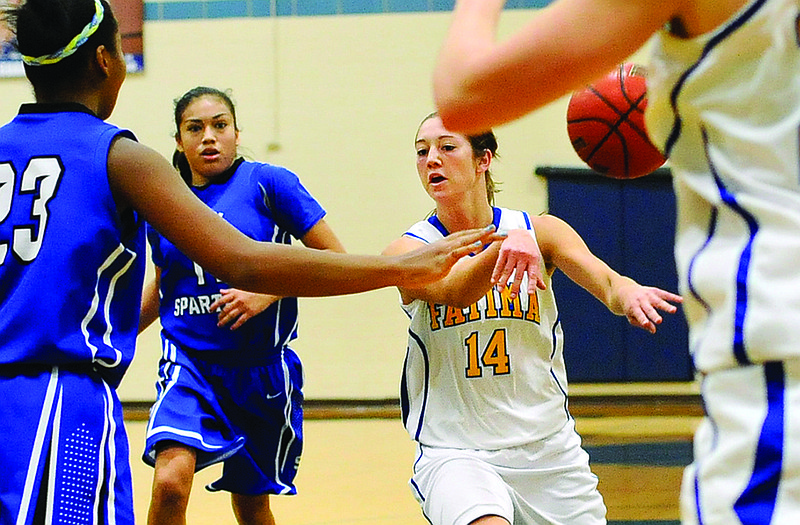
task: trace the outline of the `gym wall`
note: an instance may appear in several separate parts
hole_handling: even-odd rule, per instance
[[[380,0],[282,1],[221,1],[145,2],[144,72],[128,76],[110,122],[132,130],[142,142],[170,158],[173,148],[172,100],[197,84],[232,89],[241,131],[241,152],[252,159],[283,165],[294,171],[328,211],[327,220],[350,252],[376,254],[434,207],[417,180],[413,139],[420,120],[432,110],[431,74],[439,46],[449,23],[452,2],[433,0]],[[396,399],[406,343],[407,319],[399,307],[397,290],[386,289],[347,297],[301,300],[300,335],[294,345],[305,366],[307,399]],[[547,209],[546,179],[533,175],[536,165],[582,166],[568,142],[565,123],[566,97],[517,122],[497,128],[500,158],[492,165],[497,179],[502,182],[496,204],[537,214]],[[149,401],[155,398],[154,384],[160,347],[157,325],[140,336],[136,358],[119,391],[123,401]],[[25,79],[0,79],[3,103],[0,112],[3,123],[13,117],[19,104],[33,100],[30,88]],[[543,2],[512,0],[501,21],[500,37],[525,24]]]

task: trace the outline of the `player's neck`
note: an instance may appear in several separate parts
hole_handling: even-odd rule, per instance
[[[485,227],[493,222],[494,215],[493,208],[485,201],[481,206],[437,206],[437,216],[441,222],[450,233],[469,229]]]
[[[35,90],[35,96],[37,103],[52,104],[76,103],[84,106],[96,114],[98,113],[100,106],[100,96],[93,92],[87,93],[80,91],[67,92],[55,90]]]

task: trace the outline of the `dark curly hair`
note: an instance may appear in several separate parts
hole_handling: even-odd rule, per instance
[[[13,44],[19,53],[26,56],[37,57],[52,54],[67,45],[93,19],[95,12],[95,0],[26,0],[18,5],[6,8],[1,15],[14,36]],[[80,82],[98,46],[102,45],[113,54],[121,53],[121,49],[117,49],[116,35],[118,30],[118,25],[110,6],[106,0],[100,0],[104,10],[104,16],[97,29],[73,54],[49,65],[24,65],[25,72],[36,93],[44,89],[52,91],[73,87]]]

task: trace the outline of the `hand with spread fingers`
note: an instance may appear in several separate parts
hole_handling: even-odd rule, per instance
[[[662,320],[659,310],[672,314],[677,312],[677,307],[674,303],[682,304],[683,298],[679,295],[652,286],[643,286],[632,281],[617,288],[615,300],[609,308],[613,312],[619,315],[625,315],[631,325],[644,329],[651,333],[655,333],[657,325],[661,324]]]

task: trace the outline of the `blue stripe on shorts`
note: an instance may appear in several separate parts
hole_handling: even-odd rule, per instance
[[[222,477],[208,486],[209,491],[221,490],[248,495],[273,494],[296,494],[294,480],[302,451],[303,437],[302,433],[303,373],[299,358],[286,346],[275,359],[261,366],[241,366],[224,362],[221,355],[210,356],[208,352],[184,351],[164,336],[164,352],[160,367],[159,396],[152,410],[147,432],[144,461],[153,466],[159,442],[166,440],[176,441],[198,450],[197,470],[218,462],[224,462]]]
[[[51,369],[39,368],[7,376],[0,373],[0,421],[13,423],[0,426],[3,445],[0,449],[0,464],[4,468],[0,480],[0,525],[29,525],[35,523],[102,523],[116,525],[134,525],[132,485],[127,438],[124,431],[121,405],[113,389],[91,370],[77,371],[60,370],[56,367]]]
[[[757,447],[753,473],[747,487],[734,504],[734,510],[743,525],[769,525],[775,509],[783,462],[785,395],[785,378],[783,364],[779,362],[769,362],[764,364],[764,370],[767,389],[767,413],[761,431]]]

